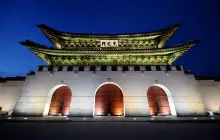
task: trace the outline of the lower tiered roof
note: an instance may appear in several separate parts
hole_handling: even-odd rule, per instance
[[[167,48],[157,48],[147,49],[139,48],[141,49],[135,48],[119,47],[107,48],[95,47],[85,48],[63,49],[50,48],[27,40],[27,41],[19,43],[26,46],[35,54],[43,60],[49,65],[53,65],[57,66],[62,65],[171,65],[177,58],[181,56],[190,48],[199,41],[190,41],[186,43],[179,45],[174,46]]]

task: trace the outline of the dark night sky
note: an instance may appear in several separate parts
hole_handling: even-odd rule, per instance
[[[174,64],[183,65],[185,69],[190,69],[195,75],[212,76],[220,77],[220,48],[219,44],[220,38],[219,34],[220,28],[219,16],[220,10],[220,2],[217,0],[133,0],[131,1],[127,0],[121,1],[123,0],[77,0],[67,1],[63,0],[59,2],[55,0],[1,0],[0,3],[0,53],[0,76],[25,76],[29,70],[36,70],[36,65],[45,65],[45,63],[23,46],[22,46],[17,42],[29,39],[38,42],[42,44],[51,46],[52,45],[43,34],[36,26],[36,24],[45,24],[53,28],[64,31],[75,32],[98,33],[124,33],[153,31],[159,29],[178,23],[183,23],[183,25],[177,32],[167,45],[179,44],[189,40],[200,40],[201,42],[188,51],[185,55],[178,59]]]

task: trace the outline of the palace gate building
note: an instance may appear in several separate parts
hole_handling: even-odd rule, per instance
[[[199,41],[189,41],[182,44],[171,46],[166,46],[166,44],[175,33],[180,26],[179,24],[160,30],[151,32],[124,34],[95,34],[73,33],[59,31],[42,24],[37,26],[52,43],[55,47],[48,47],[28,40],[19,43],[25,46],[33,53],[48,64],[44,66],[38,66],[36,72],[31,72],[25,77],[11,77],[1,78],[0,87],[0,105],[4,111],[12,112],[12,116],[46,116],[51,115],[74,116],[165,116],[169,115],[176,116],[205,116],[209,112],[217,111],[220,105],[220,81],[213,79],[196,78],[190,71],[185,71],[182,66],[171,64],[186,52]]]

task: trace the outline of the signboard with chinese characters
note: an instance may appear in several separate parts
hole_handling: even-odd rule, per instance
[[[100,46],[103,47],[118,47],[118,40],[100,40]]]

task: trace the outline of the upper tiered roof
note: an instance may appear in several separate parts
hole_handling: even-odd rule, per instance
[[[127,46],[129,45],[130,47],[135,46],[145,47],[152,48],[162,48],[167,42],[174,34],[181,24],[177,24],[161,30],[149,32],[136,33],[116,34],[97,34],[77,33],[72,33],[59,31],[49,27],[43,24],[38,25],[38,26],[41,30],[54,45],[56,48],[60,49],[64,48],[81,47],[92,47],[92,46],[96,47],[100,45],[100,40],[116,39],[119,40],[119,46]]]

